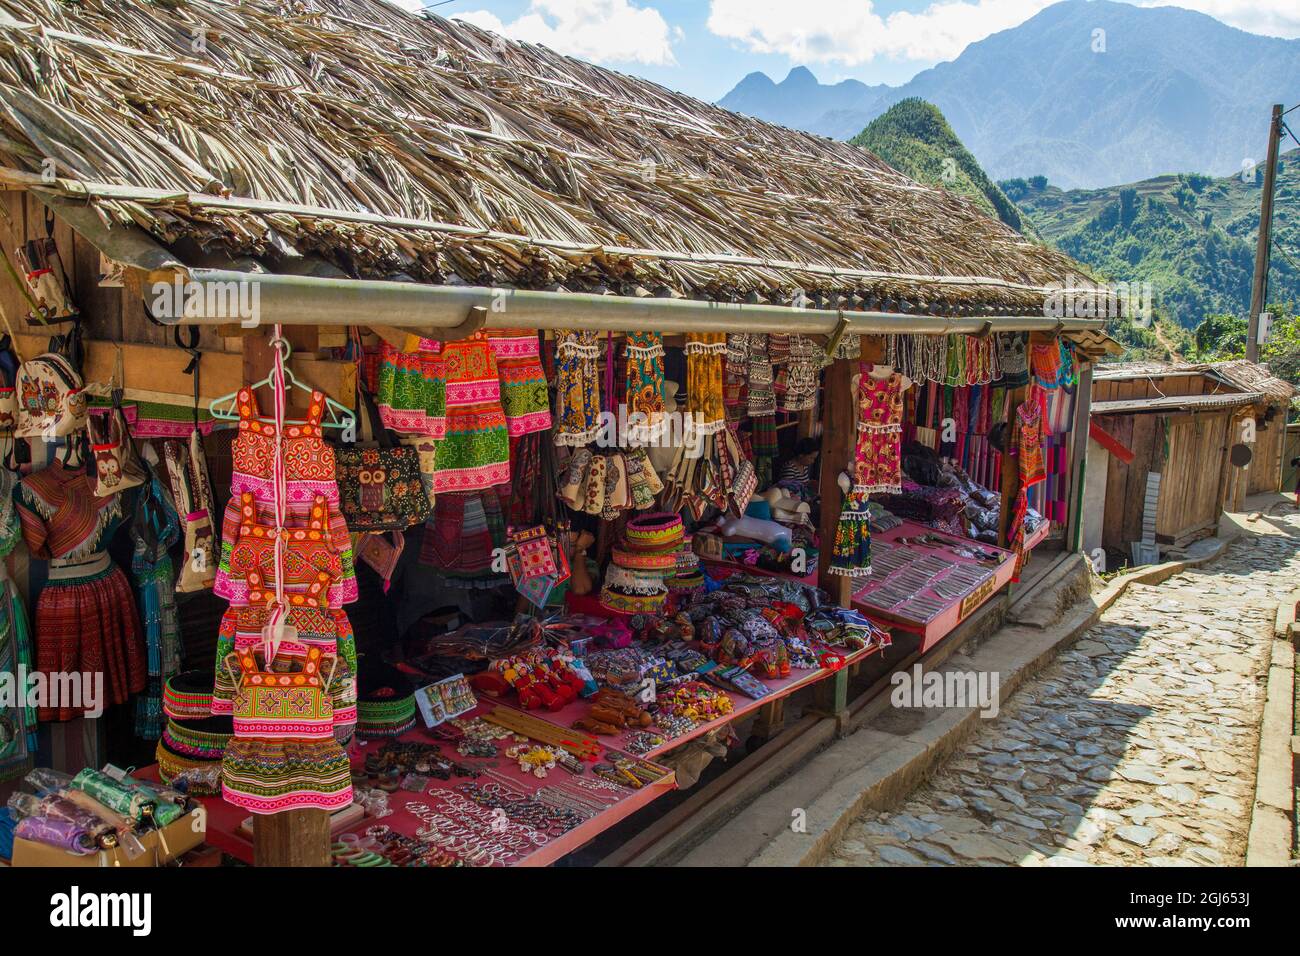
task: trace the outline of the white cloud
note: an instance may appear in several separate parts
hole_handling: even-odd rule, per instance
[[[882,57],[932,61],[953,59],[970,43],[1023,22],[1056,0],[988,0],[935,2],[919,12],[899,11],[883,17],[876,14],[870,0],[801,0],[797,4],[784,0],[712,0],[708,28],[719,36],[740,41],[753,52],[782,54],[799,63],[822,62],[857,66]]]
[[[635,6],[630,0],[532,0],[528,10],[516,20],[506,23],[490,11],[480,10],[455,14],[455,19],[463,20],[521,41],[543,44],[562,53],[590,61],[607,63],[628,62],[655,65],[675,65],[672,43],[680,37],[680,30],[671,28],[656,8]]]
[[[738,41],[752,53],[781,54],[798,63],[835,63],[856,67],[882,57],[933,62],[954,59],[966,46],[992,34],[1018,25],[1058,0],[939,0],[916,12],[898,11],[881,17],[868,0],[711,0],[708,28],[716,35]],[[1284,37],[1300,37],[1300,5],[1294,0],[1176,0],[1176,5],[1206,13],[1229,24],[1251,32]],[[1170,6],[1169,0],[1137,0],[1143,6]]]

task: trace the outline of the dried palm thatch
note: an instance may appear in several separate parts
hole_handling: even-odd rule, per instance
[[[407,276],[418,281],[698,297],[731,301],[787,302],[802,291],[816,304],[955,314],[1042,310],[1042,287],[1079,270],[1068,258],[1024,239],[959,197],[914,183],[862,149],[748,119],[657,86],[456,22],[412,15],[377,0],[0,0],[0,181],[83,198],[108,222],[133,222],[169,246],[190,244],[281,266],[285,256],[320,255],[355,277]]]

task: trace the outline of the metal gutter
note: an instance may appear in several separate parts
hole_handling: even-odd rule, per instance
[[[649,297],[637,297],[463,286],[440,286],[385,280],[341,279],[279,274],[252,274],[224,269],[184,268],[151,271],[145,285],[146,298],[153,289],[174,302],[180,297],[164,292],[165,286],[183,287],[191,308],[154,306],[159,320],[178,324],[277,323],[285,325],[340,326],[382,324],[431,334],[462,325],[474,308],[486,311],[486,328],[581,329],[604,331],[654,330],[668,333],[747,332],[833,334],[843,318],[846,333],[972,334],[987,331],[1078,331],[1104,328],[1105,320],[1063,319],[1029,316],[947,317]],[[241,298],[256,307],[257,317],[230,314],[221,304]]]

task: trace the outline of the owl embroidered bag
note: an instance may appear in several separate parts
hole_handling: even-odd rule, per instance
[[[174,503],[185,532],[185,552],[176,586],[177,593],[189,593],[213,588],[218,565],[211,514],[213,506],[207,473],[206,458],[201,436],[197,430],[191,435],[189,448],[175,439],[164,443],[164,459]]]
[[[86,398],[81,377],[65,357],[55,352],[47,352],[22,364],[16,373],[17,423],[14,433],[16,437],[57,439],[69,435],[85,427],[87,412]]]
[[[341,509],[350,531],[400,531],[426,520],[432,511],[421,477],[419,448],[409,446],[395,446],[386,430],[379,428],[373,441],[365,440],[379,419],[369,395],[362,391],[358,405],[362,442],[339,447],[336,452],[336,475],[339,488]]]
[[[87,425],[96,474],[95,496],[105,497],[143,484],[146,479],[145,471],[132,443],[124,416],[120,408],[115,405],[105,414],[90,416]]]

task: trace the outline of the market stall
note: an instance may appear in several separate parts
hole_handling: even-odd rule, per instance
[[[334,0],[291,32],[262,6],[193,2],[186,10],[224,25],[200,55],[173,10],[108,4],[94,13],[39,0],[46,31],[11,31],[12,54],[56,58],[69,96],[31,86],[42,120],[3,123],[0,182],[7,185],[0,304],[9,332],[0,364],[12,391],[12,468],[0,469],[0,544],[19,554],[5,600],[32,608],[30,629],[12,613],[0,669],[107,671],[108,710],[58,700],[4,714],[0,771],[20,784],[7,815],[29,834],[74,842],[157,831],[155,815],[206,811],[210,842],[240,860],[296,865],[533,865],[551,862],[675,790],[680,751],[707,736],[723,748],[741,718],[777,722],[783,700],[833,687],[822,713],[842,721],[849,671],[887,654],[896,632],[934,643],[1003,588],[1052,523],[1068,531],[1083,462],[1075,447],[1105,291],[1087,286],[1088,317],[1046,316],[1046,293],[1073,265],[946,193],[917,186],[863,150],[776,128],[462,24],[412,16],[376,0]],[[70,821],[56,816],[76,775],[112,764],[143,769]],[[277,63],[287,80],[273,88],[238,71],[242,62]],[[142,94],[170,100],[166,122],[134,109]],[[215,124],[197,104],[219,102],[245,126]],[[32,160],[55,139],[62,144],[49,169]],[[419,78],[395,88],[384,66]],[[38,132],[64,110],[57,137]],[[177,129],[205,128],[202,147]]]

